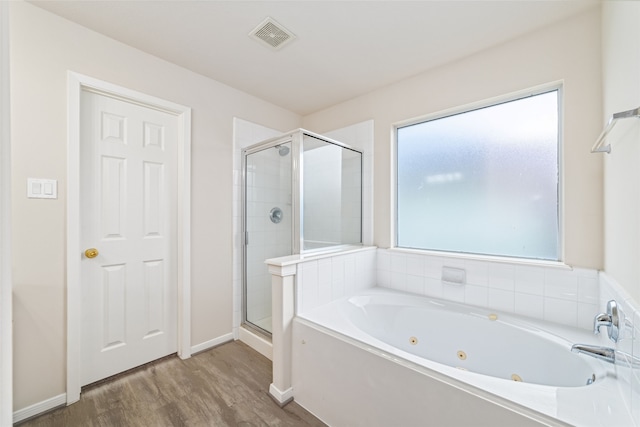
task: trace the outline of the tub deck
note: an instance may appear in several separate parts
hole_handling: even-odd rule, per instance
[[[346,298],[299,315],[294,322],[294,379],[295,399],[330,425],[382,425],[375,417],[366,420],[375,424],[360,423],[357,417],[336,418],[333,422],[324,418],[322,413],[345,412],[340,410],[340,401],[326,396],[345,394],[353,402],[354,396],[368,395],[361,410],[367,413],[377,413],[378,408],[386,408],[376,416],[383,417],[389,411],[397,415],[402,412],[405,423],[395,425],[417,425],[426,412],[440,421],[437,425],[465,425],[465,420],[456,417],[439,419],[439,412],[426,409],[432,405],[450,415],[457,414],[456,409],[465,408],[465,413],[473,414],[474,425],[484,425],[484,421],[493,421],[493,425],[530,425],[633,426],[629,405],[617,380],[616,370],[621,368],[586,356],[578,356],[592,367],[598,379],[592,384],[579,387],[554,386],[516,382],[461,370],[426,359],[397,348],[368,334],[355,324]],[[570,343],[603,344],[587,331],[545,322],[539,322],[507,314],[497,313],[501,318],[544,330],[557,340],[565,340],[569,353]],[[407,294],[376,288],[360,294],[388,302],[399,303],[398,299],[407,298]],[[411,295],[410,300],[427,303],[429,299]],[[345,378],[353,377],[354,386],[345,385]],[[430,299],[444,307],[453,303]],[[327,401],[333,401],[332,407],[325,406]],[[429,396],[425,399],[415,398],[422,395]]]

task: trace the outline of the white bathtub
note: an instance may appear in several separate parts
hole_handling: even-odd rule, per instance
[[[338,340],[379,356],[387,365],[374,365],[377,372],[365,374],[365,381],[378,374],[388,384],[384,371],[389,362],[406,366],[416,375],[430,376],[489,401],[493,400],[501,408],[508,408],[542,424],[553,425],[553,419],[579,426],[632,426],[628,405],[616,381],[616,366],[585,356],[570,352],[573,343],[601,344],[596,337],[586,331],[543,322],[535,322],[514,316],[479,308],[377,288],[329,304],[298,316],[298,329],[307,332],[297,332],[296,339],[307,347],[313,344],[305,335],[311,336],[311,327]],[[297,383],[303,401],[312,402],[326,397],[312,397],[313,385]],[[311,352],[331,354],[329,341],[323,341],[322,347]],[[394,399],[406,399],[406,396],[396,396],[392,394],[384,398],[385,405]],[[354,419],[334,424],[352,424]],[[297,370],[316,369],[308,366]],[[323,376],[332,375],[330,368]],[[544,414],[543,418],[536,418],[535,414]],[[335,360],[349,359],[346,355]],[[334,378],[339,384],[343,378]]]

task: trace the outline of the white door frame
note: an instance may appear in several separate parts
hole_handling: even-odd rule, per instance
[[[68,404],[78,401],[80,396],[81,329],[80,325],[81,303],[81,259],[82,249],[80,243],[80,127],[81,91],[85,89],[126,100],[143,106],[160,110],[176,116],[178,120],[178,221],[177,240],[178,299],[177,303],[178,315],[178,356],[183,359],[191,357],[190,334],[190,305],[190,218],[191,112],[190,108],[69,71],[68,76],[68,106],[67,225],[67,386],[66,399]]]
[[[11,268],[11,239],[10,232],[11,194],[10,115],[9,54],[9,3],[0,1],[0,149],[0,311],[0,425],[13,425],[12,372],[12,291]]]

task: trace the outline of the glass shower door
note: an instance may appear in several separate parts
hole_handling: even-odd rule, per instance
[[[245,216],[244,297],[244,323],[268,333],[272,332],[271,301],[271,276],[264,261],[268,259],[292,254],[292,176],[291,143],[287,142],[245,155],[245,182],[244,195]]]

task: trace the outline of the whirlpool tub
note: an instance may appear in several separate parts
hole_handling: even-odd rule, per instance
[[[616,379],[616,366],[570,351],[573,343],[599,344],[599,340],[588,331],[519,317],[490,310],[383,289],[375,288],[299,315],[294,322],[293,368],[295,399],[331,425],[467,425],[488,425],[498,423],[525,425],[632,425],[628,407]]]

